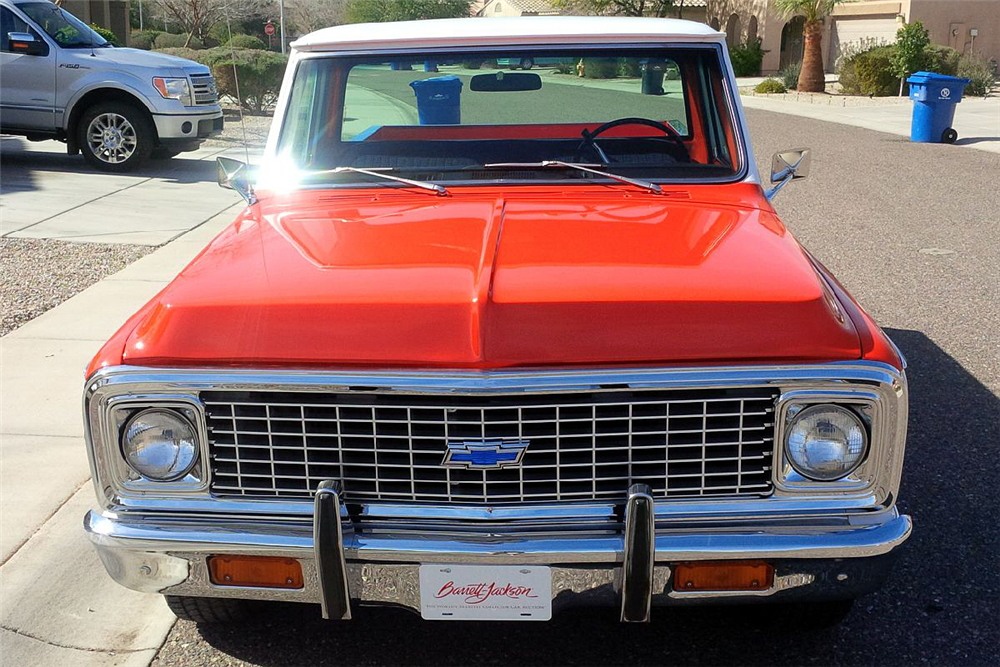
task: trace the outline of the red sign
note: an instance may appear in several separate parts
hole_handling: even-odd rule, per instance
[[[267,22],[264,27],[264,31],[266,35],[271,36],[275,34],[275,25],[271,22]]]

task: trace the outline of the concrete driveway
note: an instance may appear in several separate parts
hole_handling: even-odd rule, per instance
[[[81,156],[67,156],[63,144],[55,141],[31,142],[15,137],[1,137],[0,142],[0,163],[3,169],[0,184],[0,236],[15,238],[50,238],[78,242],[123,243],[149,245],[161,245],[196,227],[235,203],[240,198],[235,193],[218,188],[214,157],[231,152],[234,156],[239,152],[227,147],[213,146],[182,154],[170,160],[148,162],[141,170],[124,174],[113,174],[97,171],[87,165]]]

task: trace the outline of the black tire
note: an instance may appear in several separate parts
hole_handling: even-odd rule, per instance
[[[519,65],[520,69],[525,70],[530,70],[534,66],[534,62],[532,58],[528,57],[521,58]]]
[[[179,619],[191,621],[200,624],[230,623],[240,621],[247,616],[246,602],[238,599],[176,596],[164,595],[166,604]]]
[[[104,171],[115,172],[125,172],[133,170],[148,160],[154,149],[156,138],[155,129],[147,111],[126,103],[114,101],[96,104],[84,111],[77,127],[77,141],[84,158],[91,166]],[[91,142],[88,131],[95,120],[103,116],[124,119],[131,131],[122,132],[119,127],[119,135],[125,139],[131,138],[133,144],[130,152],[111,155],[106,151],[102,152],[102,157],[98,157],[98,150]]]
[[[956,142],[958,137],[957,131],[952,128],[947,128],[942,134],[942,143],[952,144]]]
[[[182,151],[166,148],[161,146],[156,148],[151,152],[150,159],[155,160],[163,160],[170,159],[178,155]]]

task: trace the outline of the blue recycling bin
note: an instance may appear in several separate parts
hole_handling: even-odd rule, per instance
[[[447,75],[410,82],[416,96],[419,122],[422,125],[460,124],[460,99],[462,83],[458,77],[453,75]]]
[[[913,102],[911,129],[911,142],[954,143],[959,135],[952,127],[956,105],[961,101],[965,86],[970,80],[962,78],[930,72],[916,72],[906,80],[910,85],[909,97]]]

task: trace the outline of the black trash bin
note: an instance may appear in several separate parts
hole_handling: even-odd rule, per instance
[[[664,64],[654,61],[644,60],[641,64],[641,93],[647,95],[664,95],[663,83],[665,70]]]

